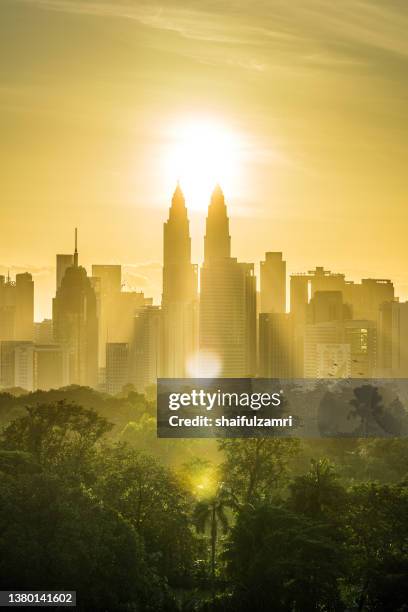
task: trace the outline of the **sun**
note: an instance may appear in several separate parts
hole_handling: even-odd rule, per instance
[[[170,184],[180,181],[189,209],[202,211],[207,208],[211,192],[217,183],[221,185],[224,190],[229,196],[237,190],[240,173],[240,152],[242,144],[237,133],[222,122],[212,118],[202,117],[191,117],[174,123],[170,130],[166,148],[165,160],[167,179]]]

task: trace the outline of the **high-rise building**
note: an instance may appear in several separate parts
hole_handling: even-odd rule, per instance
[[[309,271],[308,275],[310,283],[311,293],[312,298],[316,292],[321,292],[334,291],[343,293],[345,288],[345,275],[340,273],[334,273],[328,270],[325,270],[324,267],[318,266],[313,270]]]
[[[387,279],[362,279],[361,283],[354,283],[350,282],[346,283],[345,294],[345,300],[351,304],[353,309],[353,318],[358,319],[365,319],[378,322],[379,318],[379,313],[381,305],[394,300],[394,287],[392,282]]]
[[[304,374],[304,338],[306,319],[306,309],[308,304],[309,294],[309,279],[308,275],[301,274],[291,275],[290,282],[290,310],[293,327],[293,376],[301,378]]]
[[[92,265],[92,277],[91,282],[95,291],[97,300],[98,322],[98,338],[99,354],[98,359],[99,367],[105,367],[106,361],[106,343],[109,341],[114,342],[118,341],[118,337],[115,324],[116,320],[120,318],[120,313],[118,313],[118,303],[121,290],[122,280],[121,265]]]
[[[162,312],[160,307],[151,305],[144,308],[137,314],[134,320],[134,336],[131,351],[131,381],[135,386],[138,391],[143,393],[147,387],[156,384],[158,378],[163,369],[161,364],[162,358],[162,345],[161,340],[162,320],[161,322]]]
[[[129,373],[129,345],[126,343],[112,343],[108,342],[106,345],[106,391],[111,394],[114,395],[120,392],[126,384],[128,384],[130,380]]]
[[[5,341],[13,341],[15,338],[15,283],[12,282],[8,274],[8,277],[0,276],[0,340]]]
[[[230,256],[230,247],[229,222],[223,193],[217,185],[212,195],[206,223],[206,232],[204,244],[204,263],[201,270],[200,287],[200,375],[204,376],[241,377],[254,375],[256,370],[256,283],[253,264],[240,263]]]
[[[383,377],[408,378],[408,302],[389,301],[391,302],[384,302],[380,307],[380,312],[378,330],[378,370],[377,375]]]
[[[358,378],[370,378],[376,374],[377,354],[377,328],[375,322],[366,320],[354,320],[341,318],[341,309],[337,309],[338,317],[330,318],[328,317],[306,325],[305,329],[304,352],[304,376],[314,378],[343,378],[347,377]],[[323,294],[328,293],[333,295],[339,292],[320,292]],[[319,291],[315,296],[319,295]]]
[[[370,378],[375,376],[377,372],[377,360],[378,356],[377,345],[377,326],[374,321],[364,320],[348,320],[344,322],[344,341],[350,345],[351,363],[351,372],[350,374],[352,378]]]
[[[69,360],[67,352],[63,350],[60,346],[52,344],[40,344],[34,346],[33,355],[33,384],[34,390],[40,389],[45,390],[55,389],[63,387],[69,384]]]
[[[309,378],[327,378],[331,377],[336,378],[348,377],[350,372],[351,361],[349,345],[344,342],[344,330],[342,321],[333,320],[309,324],[305,325],[304,346],[304,377]]]
[[[16,274],[15,282],[11,281],[10,277],[0,276],[0,340],[7,340],[32,341],[34,336],[34,284],[31,274],[28,273]]]
[[[31,274],[28,273],[16,274],[15,293],[16,293],[15,306],[15,340],[34,340],[34,283]]]
[[[293,320],[290,314],[286,313],[261,313],[259,319],[259,376],[267,378],[276,378],[289,379],[293,377],[294,368],[293,365],[293,350],[294,346],[293,337]]]
[[[307,306],[306,313],[306,319],[307,323],[321,323],[333,321],[340,321],[351,318],[351,308],[347,305],[343,303],[343,295],[341,291],[316,291]]]
[[[14,349],[14,386],[21,388],[27,391],[34,391],[34,371],[33,367],[34,359],[34,344],[30,342],[25,343],[18,343]]]
[[[32,347],[32,342],[14,341],[0,341],[0,386],[4,388],[16,387],[16,349],[21,348],[23,349]],[[22,366],[24,369],[23,354],[21,359]],[[17,378],[21,380],[23,377],[23,373],[20,377],[18,374]]]
[[[286,261],[283,260],[281,252],[267,252],[265,255],[265,261],[260,261],[260,313],[286,313]]]
[[[56,254],[56,291],[60,287],[63,278],[65,274],[66,269],[70,267],[74,264],[74,258],[73,254]]]
[[[45,345],[52,344],[54,340],[53,336],[53,332],[52,319],[44,319],[43,321],[34,323],[34,340],[35,344]]]
[[[189,223],[184,196],[178,184],[172,199],[168,220],[164,223],[163,283],[162,304],[163,340],[163,375],[170,378],[187,376],[188,370],[188,364],[194,357],[198,348],[198,313],[197,290],[197,267],[191,264],[191,241],[189,233]]]
[[[98,277],[101,281],[101,285],[102,293],[107,296],[116,295],[121,292],[122,280],[122,276],[121,265],[100,265],[92,265],[92,277]]]
[[[97,386],[98,344],[98,327],[96,297],[85,268],[78,265],[78,258],[77,243],[75,239],[74,264],[66,270],[53,302],[53,322],[54,340],[64,350],[68,353],[69,365],[69,378],[70,384],[88,385],[93,387]]]

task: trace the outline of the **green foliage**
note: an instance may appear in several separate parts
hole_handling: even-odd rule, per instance
[[[0,551],[0,588],[39,589],[76,589],[82,611],[234,611],[259,610],[288,612],[349,610],[399,612],[408,608],[408,440],[400,438],[380,439],[364,437],[378,427],[390,432],[407,418],[401,403],[391,393],[384,399],[370,387],[347,398],[353,401],[350,429],[357,427],[363,438],[308,440],[300,441],[287,439],[157,440],[154,401],[128,389],[114,398],[78,386],[63,390],[25,394],[0,394]]]
[[[194,560],[195,544],[189,520],[189,516],[192,500],[171,471],[163,466],[154,458],[122,445],[104,449],[100,456],[99,473],[95,489],[98,496],[128,520],[142,537],[153,564],[159,573],[175,585],[188,583]]]
[[[303,475],[296,477],[290,485],[290,492],[289,505],[297,512],[306,514],[313,517],[319,517],[323,515],[330,515],[335,518],[341,509],[345,507],[346,503],[346,492],[344,488],[340,483],[334,469],[334,466],[324,459],[316,461],[312,459],[310,471]]]
[[[354,580],[356,586],[359,609],[380,610],[402,610],[408,604],[408,583],[407,579],[408,557],[408,488],[407,483],[395,485],[383,485],[376,483],[366,483],[354,487],[350,492],[349,497],[347,524],[350,536],[350,548]]]
[[[227,488],[231,490],[236,498],[244,503],[252,502],[258,499],[270,499],[279,485],[287,475],[290,461],[299,451],[299,442],[295,439],[251,438],[253,439],[223,439],[219,441],[219,448],[225,457],[222,465],[223,475],[223,480]]]
[[[80,610],[125,610],[131,604],[146,610],[156,610],[163,606],[167,597],[165,585],[150,569],[144,551],[142,541],[128,521],[107,507],[89,491],[81,487],[71,487],[55,474],[45,473],[38,467],[22,471],[22,458],[15,455],[16,464],[20,467],[17,475],[11,464],[10,455],[0,471],[0,548],[2,552],[0,560],[0,589],[10,589],[53,590],[77,590]]]
[[[239,611],[260,611],[273,610],[277,612],[283,611],[338,610],[342,609],[339,585],[339,579],[346,572],[345,553],[340,536],[330,525],[316,521],[304,515],[292,513],[286,508],[263,503],[255,507],[248,505],[240,511],[237,522],[232,531],[231,539],[226,552],[228,572],[234,585],[233,609]]]
[[[66,475],[75,478],[79,478],[87,473],[94,455],[96,442],[112,428],[111,424],[104,418],[99,416],[93,411],[62,400],[54,404],[43,404],[36,406],[28,406],[26,415],[10,423],[2,432],[0,442],[3,449],[10,450],[20,450],[32,455],[34,461],[48,470],[64,471]]]

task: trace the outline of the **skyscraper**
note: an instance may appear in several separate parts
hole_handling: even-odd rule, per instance
[[[156,383],[156,381],[163,369],[161,365],[162,357],[161,333],[162,325],[162,312],[159,306],[148,305],[140,311],[134,319],[134,336],[131,349],[131,375],[130,380],[139,392],[145,392],[146,388]]]
[[[114,333],[115,323],[118,311],[118,303],[122,282],[120,265],[92,265],[92,282],[95,292],[97,300],[98,318],[98,335],[99,357],[98,356],[99,367],[104,367],[106,363],[106,343],[118,341],[117,335]]]
[[[126,384],[129,383],[129,345],[126,343],[107,342],[106,347],[106,391],[113,395],[119,393]]]
[[[34,334],[34,284],[31,274],[27,273],[17,274],[14,282],[9,277],[0,276],[0,340],[10,340],[29,341],[33,340]]]
[[[260,310],[261,313],[286,313],[286,261],[283,260],[281,252],[267,252],[265,255],[265,261],[260,261],[260,301],[261,299]]]
[[[293,378],[293,328],[291,315],[287,313],[261,313],[259,319],[259,376],[267,378]]]
[[[256,368],[256,283],[253,264],[240,263],[230,256],[231,244],[227,211],[223,193],[218,185],[213,193],[208,210],[204,243],[204,263],[201,270],[200,319],[200,374],[204,376],[241,377],[254,375]]]
[[[53,328],[55,342],[68,352],[69,364],[69,376],[70,384],[78,384],[96,387],[97,381],[98,337],[98,325],[95,293],[92,287],[85,268],[78,265],[77,239],[75,239],[74,265],[66,269],[64,277],[53,301]]]
[[[34,340],[34,283],[31,274],[28,273],[16,274],[16,281],[15,290],[16,294],[15,307],[15,340]]]
[[[204,264],[207,265],[224,260],[231,257],[231,238],[229,232],[229,220],[224,195],[219,185],[217,185],[213,192],[208,209],[208,215],[206,221],[206,233],[204,239]]]
[[[60,286],[63,278],[65,274],[66,269],[72,266],[74,262],[74,258],[73,254],[56,254],[56,291]]]
[[[189,233],[189,223],[185,201],[181,188],[178,184],[172,198],[168,221],[164,223],[163,286],[162,302],[163,342],[163,375],[170,378],[186,376],[189,360],[193,358],[198,348],[198,313],[197,290],[197,267],[191,264],[191,239]]]
[[[380,313],[378,331],[378,376],[385,377],[408,378],[408,302],[399,302],[394,300],[383,303],[380,307]]]

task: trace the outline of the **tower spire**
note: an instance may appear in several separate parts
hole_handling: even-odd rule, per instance
[[[212,261],[222,260],[230,257],[231,245],[231,239],[229,233],[229,220],[224,195],[218,183],[213,191],[208,209],[208,213],[206,223],[206,234],[204,240],[204,259],[206,264]]]
[[[74,266],[77,267],[78,267],[78,257],[77,240],[77,226],[75,229],[75,242],[74,259]]]

